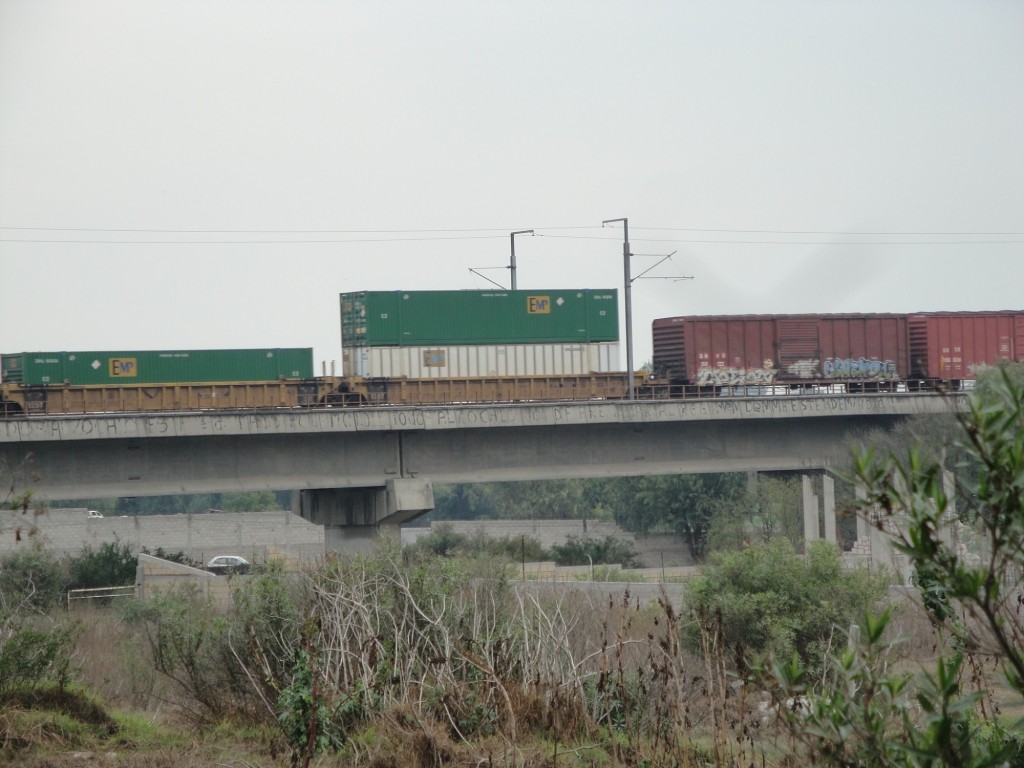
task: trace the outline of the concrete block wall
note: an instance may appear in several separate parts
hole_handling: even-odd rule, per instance
[[[202,598],[208,601],[218,610],[226,610],[230,605],[232,587],[235,579],[216,575],[202,570],[140,553],[137,569],[137,597],[144,599],[152,598],[159,594],[188,588],[195,589]]]
[[[654,568],[667,567],[665,568],[692,567],[696,565],[685,538],[673,534],[636,534],[634,547],[640,560],[649,567]]]
[[[445,526],[460,534],[470,536],[482,533],[487,536],[497,538],[517,538],[523,535],[538,540],[545,549],[565,543],[571,536],[601,540],[611,537],[622,541],[634,550],[641,561],[651,567],[665,567],[688,566],[693,565],[686,542],[680,537],[670,534],[652,534],[637,536],[624,530],[615,523],[603,521],[568,520],[487,520],[465,521],[436,521],[431,524],[431,531],[437,526]],[[410,541],[416,539],[414,534],[408,537]]]
[[[324,552],[324,529],[289,512],[265,512],[165,515],[88,518],[84,509],[52,509],[40,514],[18,519],[17,523],[24,529],[19,543],[13,535],[0,536],[0,553],[8,552],[36,540],[46,549],[57,554],[77,554],[86,544],[94,549],[107,542],[125,542],[136,552],[146,549],[153,553],[159,548],[168,553],[182,552],[195,561],[204,563],[217,554],[236,554],[261,562],[274,552],[311,560],[322,559]],[[28,526],[36,528],[32,536],[28,535]]]
[[[34,540],[56,555],[76,555],[85,545],[95,549],[106,542],[125,542],[137,553],[145,549],[152,553],[161,547],[165,553],[181,552],[200,564],[219,554],[237,554],[259,563],[279,554],[302,563],[318,563],[325,555],[324,529],[288,512],[266,512],[88,518],[85,509],[52,509],[38,515],[17,516],[13,521],[22,531],[20,542],[9,530],[8,519],[3,521],[4,535],[0,535],[0,554],[31,545]],[[652,568],[692,565],[684,539],[669,535],[634,536],[611,522],[572,520],[502,520],[498,521],[454,521],[433,523],[449,526],[458,533],[471,536],[480,533],[499,538],[517,538],[523,535],[536,539],[546,548],[566,542],[570,536],[602,540],[609,536],[621,540],[635,550],[643,563]],[[410,544],[423,529],[407,528],[402,531],[403,543]]]
[[[449,527],[453,532],[469,536],[481,533],[492,538],[517,538],[524,535],[539,541],[542,547],[549,548],[555,544],[562,545],[571,537],[601,539],[611,536],[635,546],[635,538],[614,523],[601,521],[565,520],[476,520],[474,521],[436,521],[431,524],[432,531],[438,526]]]

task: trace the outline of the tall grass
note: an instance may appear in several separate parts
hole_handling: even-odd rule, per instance
[[[105,700],[155,721],[183,713],[202,727],[228,722],[255,726],[261,740],[278,733],[263,749],[268,754],[288,755],[299,765],[351,766],[481,764],[517,766],[796,765],[799,745],[788,740],[772,707],[772,693],[745,685],[733,650],[715,624],[696,628],[700,648],[687,645],[691,621],[666,599],[644,604],[620,587],[606,594],[559,585],[487,579],[449,559],[405,563],[396,550],[368,558],[335,562],[297,577],[274,572],[249,581],[239,592],[233,609],[222,616],[187,594],[123,609],[97,609],[85,615],[75,656],[83,681]],[[899,646],[902,664],[933,650],[927,642]],[[920,634],[927,626],[898,613],[899,630]]]

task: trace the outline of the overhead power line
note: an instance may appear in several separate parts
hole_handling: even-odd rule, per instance
[[[681,228],[666,227],[636,227],[648,231],[671,231],[739,234],[813,235],[858,236],[1015,236],[1024,235],[1024,232],[940,232],[918,231],[883,231],[879,232],[867,231],[793,230],[726,229]]]
[[[947,240],[913,241],[904,240],[896,241],[863,240],[853,241],[839,241],[835,240],[821,241],[799,240],[700,239],[660,238],[639,238],[631,237],[631,241],[636,242],[698,244],[770,245],[805,245],[838,246],[915,245],[971,245],[1024,243],[1024,240]],[[564,239],[584,239],[607,240],[612,239],[595,236],[549,235],[549,237]]]
[[[164,228],[132,228],[0,226],[0,231],[77,232],[106,233],[199,234],[396,234],[441,233],[476,233],[495,232],[507,237],[510,227],[437,228],[413,229],[408,228],[388,229],[186,229]],[[861,231],[839,230],[803,230],[675,227],[646,227],[636,226],[633,231],[661,231],[706,233],[840,236],[992,236],[1024,236],[1024,231]],[[551,231],[570,230],[603,229],[597,226],[562,226],[534,227],[534,229]]]
[[[122,245],[226,245],[299,244],[331,244],[439,241],[485,239],[506,239],[507,235],[466,235],[443,237],[377,238],[319,239],[286,239],[278,240],[260,239],[238,240],[150,240],[44,239],[16,239],[0,238],[0,242],[17,243],[51,243]]]
[[[325,229],[166,229],[140,228],[97,228],[75,227],[22,227],[0,226],[0,231],[82,232],[103,233],[141,233],[164,234],[406,234],[429,233],[473,233],[490,232],[501,233],[500,236],[507,237],[509,231],[507,227],[489,228],[430,229],[369,229],[365,230]],[[592,227],[544,227],[549,230],[586,229],[596,229]]]
[[[57,238],[40,236],[1,237],[0,242],[24,244],[177,245],[277,245],[418,242],[506,238],[510,228],[396,229],[202,229],[109,228],[87,227],[24,227],[0,226],[0,232],[27,233],[106,235],[103,239],[80,237]],[[635,232],[656,232],[737,235],[772,235],[787,239],[754,239],[734,237],[711,238],[677,237],[633,237],[636,242],[669,243],[710,245],[865,246],[940,246],[1021,244],[1022,239],[991,239],[1024,237],[1024,232],[829,231],[825,230],[768,230],[732,228],[634,227]],[[534,227],[536,236],[569,239],[614,240],[595,226]],[[855,239],[812,240],[791,238],[799,236],[850,238],[886,237],[891,238],[986,238],[990,239],[873,240]],[[112,237],[120,234],[165,236],[177,234],[181,238],[117,239]],[[190,239],[200,235],[251,236],[246,239]],[[570,231],[594,230],[595,234],[558,234]],[[309,237],[314,235],[334,235],[338,237]]]
[[[0,243],[23,244],[123,245],[293,245],[318,244],[414,243],[418,242],[499,239],[504,240],[508,236],[496,235],[387,238],[303,239],[194,240],[78,239],[16,238],[0,238]],[[1024,240],[944,240],[922,241],[821,241],[799,240],[726,240],[631,238],[631,242],[691,244],[697,245],[822,246],[944,246],[1024,244]],[[616,242],[614,238],[591,237],[549,236],[558,239],[583,239]]]

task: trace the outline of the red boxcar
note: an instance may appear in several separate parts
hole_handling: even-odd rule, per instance
[[[886,388],[907,377],[910,369],[906,316],[893,314],[829,315],[797,315],[699,316],[666,318],[653,321],[653,334],[655,375],[667,377],[680,384],[713,387],[832,384],[871,385]]]
[[[677,384],[699,387],[716,387],[845,385],[849,391],[890,390],[905,382],[912,386],[972,379],[979,368],[1003,360],[1024,360],[1024,312],[978,312],[970,313],[868,314],[689,316],[658,319],[653,323],[654,373]]]
[[[957,382],[974,379],[979,368],[995,365],[1001,360],[1024,362],[1024,311],[1005,311],[1001,312],[948,312],[911,314],[908,319],[911,361],[911,376],[926,382]]]

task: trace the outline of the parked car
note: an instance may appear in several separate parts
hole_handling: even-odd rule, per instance
[[[207,566],[209,570],[217,572],[225,572],[236,573],[245,572],[251,566],[251,562],[240,556],[226,555],[214,556],[208,563]]]
[[[100,519],[104,517],[104,515],[98,511],[94,510],[87,510],[87,518],[92,519]]]

